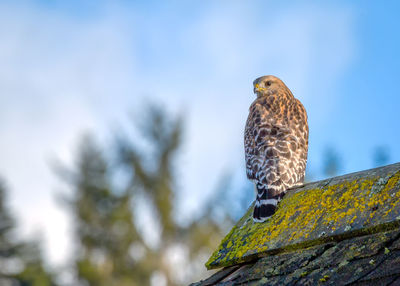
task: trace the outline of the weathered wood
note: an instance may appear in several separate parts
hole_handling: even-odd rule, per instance
[[[384,167],[351,174],[308,184],[302,187],[289,191],[280,204],[277,211],[270,220],[264,223],[254,223],[251,217],[253,205],[225,238],[206,264],[208,269],[230,266],[240,263],[253,261],[261,257],[322,244],[332,241],[339,241],[353,237],[391,230],[399,227],[400,223],[400,163]]]
[[[233,266],[225,268],[213,274],[213,275],[206,279],[198,282],[190,284],[190,286],[197,286],[199,285],[204,286],[208,286],[213,285],[219,282],[240,268],[240,265],[236,265],[238,266]]]

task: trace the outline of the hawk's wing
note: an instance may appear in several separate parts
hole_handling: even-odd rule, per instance
[[[299,147],[297,138],[292,134],[292,130],[278,118],[271,116],[266,108],[259,104],[254,104],[250,109],[249,117],[248,117],[245,130],[245,148],[246,170],[248,179],[276,188],[277,193],[285,189],[285,185],[290,185],[294,183],[294,167],[293,156]]]

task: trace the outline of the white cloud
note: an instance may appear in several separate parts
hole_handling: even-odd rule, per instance
[[[60,186],[49,164],[55,158],[71,164],[73,154],[80,135],[87,130],[98,130],[102,133],[107,128],[104,121],[115,116],[115,108],[121,108],[110,94],[119,93],[129,80],[131,65],[126,63],[130,60],[129,40],[119,27],[120,22],[114,22],[107,18],[97,23],[78,24],[74,20],[55,14],[48,13],[35,7],[17,6],[2,6],[0,24],[8,29],[0,30],[0,36],[3,40],[0,45],[0,87],[1,91],[0,102],[2,108],[0,130],[3,135],[0,145],[0,174],[6,178],[11,192],[11,202],[21,223],[22,234],[43,231],[50,262],[61,263],[71,251],[70,245],[71,233],[67,223],[67,210],[55,201],[57,191]]]

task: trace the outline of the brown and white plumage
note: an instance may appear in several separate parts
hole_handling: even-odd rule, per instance
[[[246,123],[244,139],[247,177],[255,183],[257,195],[253,215],[254,222],[262,222],[268,219],[275,211],[277,205],[284,195],[287,189],[302,184],[304,180],[307,159],[308,145],[308,131],[307,114],[301,102],[295,98],[291,92],[281,80],[271,75],[257,78],[253,83],[257,98],[250,106],[248,119]]]

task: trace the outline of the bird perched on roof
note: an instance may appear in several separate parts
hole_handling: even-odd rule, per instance
[[[255,93],[257,97],[250,107],[245,129],[244,140],[247,178],[255,183],[256,193],[256,199],[252,219],[256,222],[263,222],[273,215],[279,202],[289,188],[295,187],[303,184],[307,160],[308,144],[308,127],[306,110],[299,100],[295,98],[287,86],[277,77],[270,75],[257,78],[253,83]]]

